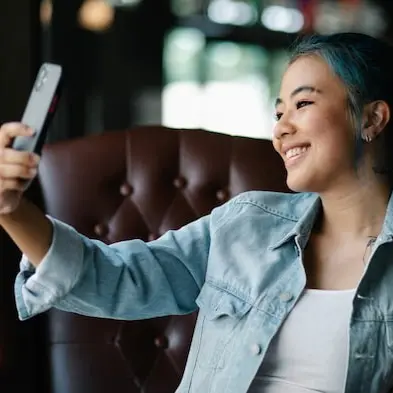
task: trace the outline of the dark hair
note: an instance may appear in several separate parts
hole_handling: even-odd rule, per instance
[[[355,162],[356,168],[363,154],[362,125],[362,116],[364,105],[377,100],[385,101],[389,106],[393,117],[393,62],[390,58],[393,53],[393,47],[385,41],[360,33],[340,33],[329,35],[312,35],[301,37],[291,47],[289,65],[301,56],[318,55],[329,65],[331,69],[341,80],[347,88],[348,96],[348,109],[356,131],[355,156]],[[389,175],[389,179],[393,186],[393,151],[389,151],[393,146],[393,136],[389,129],[393,120],[391,119],[383,133],[384,143],[380,144],[386,150],[381,152],[383,156],[383,165],[374,167],[375,172]]]

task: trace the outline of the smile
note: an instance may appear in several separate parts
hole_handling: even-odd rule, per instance
[[[305,153],[308,151],[310,146],[305,146],[301,147],[296,147],[288,150],[285,154],[285,164],[288,168],[288,166],[293,164],[299,160],[300,158],[304,157]]]
[[[285,154],[286,158],[289,159],[293,157],[297,156],[305,152],[308,148],[308,146],[303,146],[305,147],[296,147],[288,150]]]

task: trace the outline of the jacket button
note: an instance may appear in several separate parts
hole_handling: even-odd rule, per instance
[[[255,343],[256,344],[251,345],[250,350],[250,351],[253,355],[257,355],[256,356],[261,354],[262,350],[261,346],[260,345]]]
[[[288,302],[292,300],[293,299],[293,295],[291,293],[287,292],[284,292],[279,295],[280,300],[284,302]]]

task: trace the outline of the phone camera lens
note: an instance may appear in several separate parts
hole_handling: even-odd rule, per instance
[[[35,90],[38,91],[42,88],[42,84],[43,84],[41,80],[37,81],[37,82],[35,86]]]
[[[42,88],[43,84],[46,82],[47,78],[48,71],[47,71],[46,67],[43,67],[40,71],[40,73],[39,73],[35,87],[35,90],[38,91]]]

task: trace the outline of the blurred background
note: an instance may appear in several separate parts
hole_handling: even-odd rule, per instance
[[[341,31],[357,31],[388,39],[392,37],[393,2],[378,0],[77,0],[22,0],[18,1],[2,0],[0,7],[2,60],[0,66],[0,118],[1,122],[19,119],[38,68],[43,61],[59,62],[64,68],[66,79],[63,97],[49,136],[49,140],[58,140],[111,130],[128,128],[136,124],[159,124],[183,128],[203,128],[218,132],[262,138],[270,138],[273,118],[272,103],[277,93],[279,80],[285,63],[287,46],[300,34],[312,32],[329,33]]]

